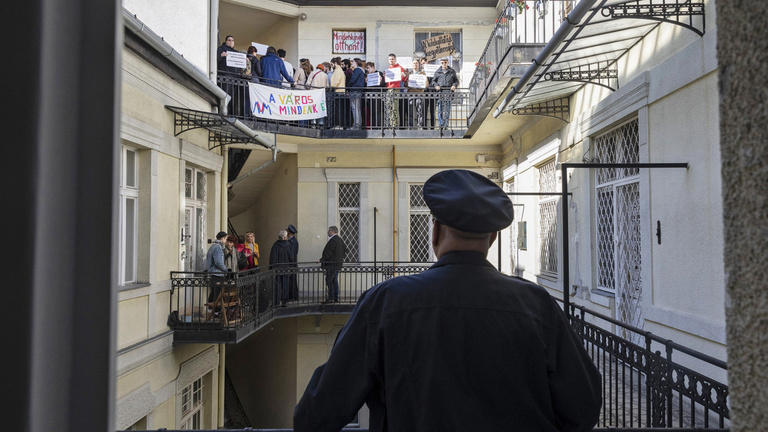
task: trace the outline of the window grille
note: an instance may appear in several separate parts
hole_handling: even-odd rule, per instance
[[[597,283],[599,288],[616,293],[618,318],[624,322],[640,327],[642,323],[639,306],[641,294],[641,250],[639,188],[639,170],[635,168],[606,168],[596,170],[595,177],[596,238],[597,248]],[[599,163],[639,163],[639,150],[638,121],[635,119],[594,139],[594,147]]]
[[[120,266],[120,282],[124,284],[136,282],[137,278],[137,255],[138,233],[138,202],[139,194],[138,171],[138,155],[136,150],[129,148],[124,148],[122,152],[120,195],[120,238],[119,258]]]
[[[340,183],[338,186],[338,207],[339,235],[343,240],[347,248],[344,260],[346,262],[360,262],[360,183]]]
[[[198,430],[202,428],[203,393],[202,376],[187,386],[182,390],[181,395],[182,412],[181,429],[190,430]]]
[[[558,267],[557,248],[557,206],[559,198],[555,196],[541,196],[538,204],[539,212],[539,272],[544,275],[557,276]],[[539,181],[539,192],[556,192],[557,190],[555,159],[551,159],[538,167]]]
[[[433,254],[431,242],[431,234],[432,224],[431,215],[423,196],[423,184],[413,184],[409,186],[409,229],[410,261],[422,263],[432,261]]]

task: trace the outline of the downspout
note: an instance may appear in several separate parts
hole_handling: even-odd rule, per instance
[[[590,10],[592,6],[597,0],[582,0],[568,15],[551,39],[540,52],[534,60],[532,65],[527,69],[523,76],[510,91],[499,106],[493,113],[493,117],[497,119],[511,101],[515,95],[519,94],[523,88],[544,63],[547,58],[565,37],[572,28],[577,26],[586,13]]]
[[[219,0],[209,0],[209,9],[210,13],[209,18],[209,28],[210,32],[209,43],[209,48],[210,52],[209,59],[209,78],[211,82],[216,82],[217,76],[218,59],[216,57],[218,42],[218,24]]]
[[[267,138],[270,134],[265,134],[251,129],[246,125],[239,120],[235,119],[232,124],[238,129],[245,134],[251,138],[255,140],[264,147],[272,150],[276,149],[276,134],[271,134],[272,142]]]
[[[228,232],[228,159],[228,150],[225,146],[221,146],[221,154],[223,158],[223,164],[221,174],[221,192],[220,203],[221,207],[220,212],[221,218],[220,231]]]
[[[392,202],[393,214],[392,212],[393,228],[393,261],[397,262],[397,237],[398,231],[397,226],[397,186],[396,165],[397,167],[396,158],[396,147],[393,143],[392,154],[392,188],[393,186]]]
[[[226,361],[226,344],[219,344],[219,357],[218,380],[218,399],[217,424],[217,428],[224,428],[225,392],[225,381],[226,377],[225,373]]]

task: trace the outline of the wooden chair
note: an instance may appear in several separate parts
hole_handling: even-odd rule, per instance
[[[234,280],[227,280],[223,285],[216,299],[212,302],[207,304],[208,308],[207,317],[206,321],[210,321],[214,316],[215,311],[219,308],[223,317],[224,322],[226,326],[240,322],[241,318],[241,301],[238,292],[237,286]]]

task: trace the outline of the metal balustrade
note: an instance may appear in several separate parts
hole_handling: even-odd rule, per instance
[[[228,109],[229,115],[241,120],[256,130],[273,133],[321,138],[462,138],[467,128],[466,120],[469,113],[468,94],[466,89],[447,90],[443,91],[412,89],[390,89],[378,87],[348,88],[342,89],[326,88],[325,93],[328,116],[322,119],[294,121],[274,120],[253,116],[249,92],[250,79],[224,72],[220,72],[217,78],[218,85],[232,97]],[[359,129],[353,128],[352,101],[360,98],[361,124]],[[297,86],[294,91],[308,90],[303,86]]]

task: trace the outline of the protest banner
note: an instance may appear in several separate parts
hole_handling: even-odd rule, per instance
[[[371,87],[373,87],[381,85],[381,77],[378,72],[374,72],[374,73],[367,74],[366,85],[366,86]]]
[[[259,43],[253,42],[252,41],[251,46],[255,47],[257,50],[256,54],[262,56],[266,55],[267,49],[268,49],[268,45],[261,44]]]
[[[431,78],[434,77],[435,72],[441,67],[440,65],[432,64],[426,64],[422,66],[424,70],[426,75]]]
[[[327,108],[325,98],[325,89],[301,90],[294,90],[279,88],[249,82],[250,108],[254,117],[276,120],[308,120],[322,118],[327,116]]]
[[[410,74],[408,80],[408,87],[413,88],[426,88],[427,84],[427,76],[422,74]]]
[[[393,68],[388,68],[385,72],[384,70],[385,76],[385,81],[387,82],[391,82],[400,81],[402,78],[401,74],[401,70],[398,66]]]
[[[332,30],[332,40],[333,54],[365,54],[366,34],[366,30],[354,30],[350,31],[346,30]]]
[[[454,46],[452,38],[449,33],[444,33],[427,39],[426,39],[421,42],[427,61],[430,62],[442,57],[450,55],[454,52]]]
[[[232,51],[228,51],[226,58],[226,67],[232,67],[241,69],[245,69],[247,60],[246,54],[238,52]]]

